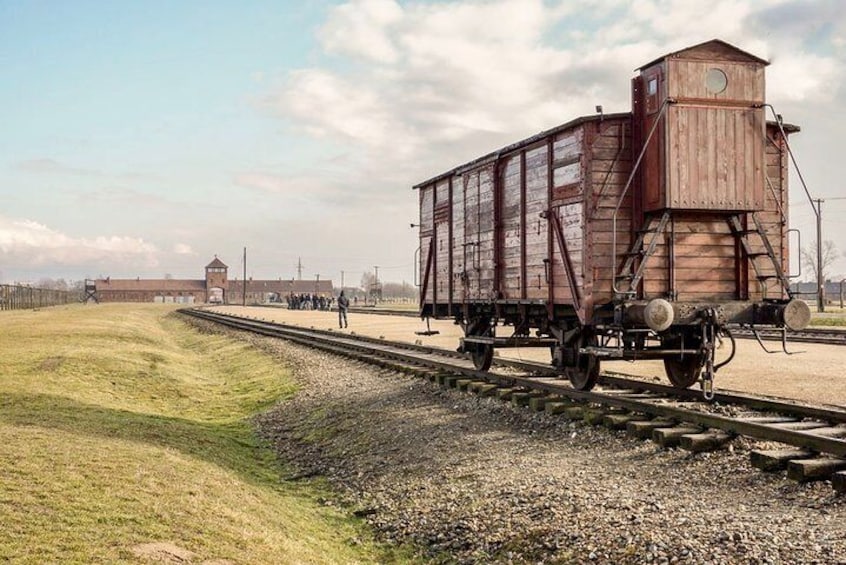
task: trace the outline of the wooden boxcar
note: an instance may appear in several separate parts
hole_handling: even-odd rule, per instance
[[[632,112],[581,117],[419,183],[421,317],[454,318],[465,330],[461,348],[472,356],[479,370],[489,369],[494,347],[550,347],[553,364],[579,389],[591,389],[599,376],[599,359],[663,359],[671,383],[685,388],[700,380],[709,393],[715,369],[714,344],[731,324],[770,325],[800,329],[810,321],[808,306],[790,298],[788,278],[787,136],[799,128],[765,120],[764,61],[717,39],[667,55],[644,66],[632,81]],[[508,336],[495,335],[512,326]]]

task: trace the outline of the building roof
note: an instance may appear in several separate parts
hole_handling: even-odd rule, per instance
[[[228,266],[223,263],[216,255],[214,259],[214,260],[205,267],[206,269],[211,268],[224,268],[228,269]]]
[[[97,291],[124,291],[147,292],[194,292],[206,290],[206,280],[166,279],[115,279],[107,278],[105,279],[97,279],[95,282]]]
[[[308,280],[277,279],[279,280],[247,280],[247,292],[267,292],[285,295],[292,293],[296,294],[313,293],[329,295],[333,293],[333,284],[331,279]],[[230,295],[234,293],[243,292],[243,281],[229,279],[228,286]]]

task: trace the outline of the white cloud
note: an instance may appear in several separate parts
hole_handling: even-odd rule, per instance
[[[28,268],[54,265],[65,267],[84,266],[101,263],[114,267],[130,264],[140,264],[150,268],[158,264],[156,247],[140,238],[111,235],[98,236],[93,238],[83,238],[73,237],[50,228],[40,223],[27,219],[17,219],[0,216],[0,257],[5,265],[17,268]]]
[[[767,80],[768,90],[774,94],[775,102],[783,101],[807,103],[832,100],[837,93],[837,87],[843,77],[843,64],[827,57],[806,53],[787,52],[776,55],[773,59],[773,63],[769,69]]]
[[[765,58],[783,40],[775,23],[756,34],[748,30],[760,13],[782,7],[785,1],[741,2],[722,0],[705,4],[678,0],[639,0],[631,2],[551,5],[540,0],[509,0],[444,3],[415,2],[399,4],[389,0],[353,0],[332,9],[317,37],[330,60],[326,64],[295,70],[288,75],[284,87],[268,95],[267,104],[307,135],[344,142],[355,152],[354,167],[367,169],[379,183],[413,182],[525,136],[592,112],[597,103],[608,112],[629,110],[629,80],[635,68],[666,53],[717,37]],[[832,92],[842,78],[843,65],[835,56],[792,49],[790,56],[779,57],[780,70],[771,69],[770,92],[785,92],[790,99],[809,100],[820,97],[822,91]]]
[[[190,245],[185,243],[178,243],[173,246],[173,253],[180,255],[193,255],[194,251]]]
[[[349,212],[364,209],[363,196],[403,205],[414,215],[415,202],[404,190],[417,182],[524,137],[590,113],[598,103],[608,112],[630,111],[630,79],[638,67],[666,54],[716,37],[774,63],[768,67],[767,97],[789,121],[802,125],[819,113],[838,112],[846,96],[843,83],[846,67],[846,9],[839,0],[714,0],[705,4],[680,0],[586,0],[582,1],[507,0],[447,2],[351,0],[332,8],[317,35],[322,54],[314,65],[289,72],[278,86],[268,88],[265,104],[301,134],[346,153],[345,161],[334,169],[336,177],[326,176],[326,158],[299,164],[295,184],[314,197],[345,193]],[[288,193],[294,182],[267,168],[261,175],[241,179],[240,184],[268,192]],[[817,132],[816,139],[831,152],[838,146],[836,135],[829,139]]]
[[[353,0],[334,8],[318,36],[326,53],[335,57],[330,64],[296,70],[289,75],[286,87],[269,97],[270,105],[310,135],[322,138],[335,137],[357,147],[371,165],[380,161],[386,169],[419,165],[448,156],[481,154],[496,147],[485,143],[513,140],[591,112],[595,104],[603,104],[607,111],[628,111],[631,70],[663,54],[717,37],[766,57],[770,46],[783,41],[774,25],[758,36],[747,29],[758,13],[786,2],[746,3],[724,0],[704,4],[677,0],[638,0],[634,2],[598,3],[549,5],[539,0],[502,0],[491,2],[434,3],[414,2],[401,4],[388,0]],[[773,75],[772,87],[791,91],[790,97],[808,99],[841,78],[842,64],[834,57],[795,51]]]
[[[355,4],[343,4],[332,9],[327,22],[320,31],[319,36],[324,47],[329,53],[344,53],[379,62],[393,63],[398,59],[399,53],[389,33],[391,26],[402,19],[402,10],[398,4],[392,0],[364,0]]]

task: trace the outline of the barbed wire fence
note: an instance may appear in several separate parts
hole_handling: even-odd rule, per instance
[[[21,285],[0,284],[0,311],[30,309],[82,302],[83,296],[81,292],[74,290],[69,291],[38,288]]]

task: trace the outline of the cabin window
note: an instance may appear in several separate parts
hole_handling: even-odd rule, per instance
[[[722,93],[727,87],[727,76],[723,71],[717,68],[710,68],[705,75],[705,86],[708,91],[714,94]]]
[[[652,78],[648,80],[647,93],[650,96],[657,94],[658,82],[657,78]]]

